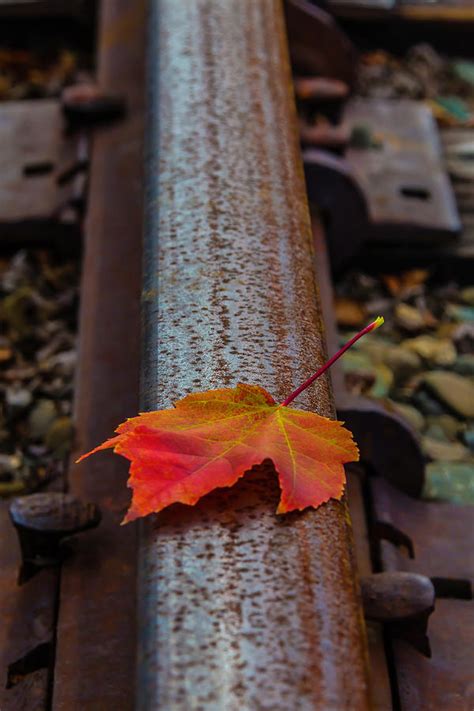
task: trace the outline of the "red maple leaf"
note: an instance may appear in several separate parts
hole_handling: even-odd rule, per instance
[[[266,459],[271,459],[278,475],[282,494],[277,513],[282,513],[311,506],[316,507],[332,498],[341,499],[344,487],[344,463],[358,459],[358,450],[349,431],[343,427],[343,423],[310,412],[287,407],[290,402],[317,377],[358,338],[379,325],[378,320],[356,336],[332,359],[282,403],[278,405],[265,389],[257,385],[238,384],[236,388],[222,389],[187,395],[171,409],[141,414],[122,423],[116,430],[118,434],[79,459],[109,447],[131,461],[129,484],[133,491],[132,502],[124,522],[159,511],[175,502],[194,504],[203,496],[218,487],[231,486],[251,468]]]

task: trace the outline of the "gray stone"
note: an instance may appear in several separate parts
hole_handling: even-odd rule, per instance
[[[423,496],[430,499],[439,499],[448,501],[459,504],[474,504],[474,463],[454,462],[445,462],[440,461],[429,463],[426,468],[426,478]]]
[[[470,376],[474,375],[474,354],[465,354],[458,356],[452,368],[453,371],[461,375]]]
[[[396,382],[410,377],[421,370],[422,364],[420,357],[416,352],[397,346],[387,349],[385,359],[387,366],[393,371]]]
[[[461,354],[465,354],[474,353],[474,323],[462,323],[454,330],[452,337],[458,353]]]
[[[474,418],[474,383],[468,379],[455,373],[443,371],[434,371],[424,375],[423,381],[425,385],[439,400],[445,404],[452,410],[466,418]]]
[[[28,418],[29,436],[32,440],[41,439],[45,437],[51,425],[56,418],[57,413],[54,401],[46,399],[40,399],[35,405]]]
[[[445,431],[438,422],[429,424],[424,433],[425,437],[441,442],[448,442],[453,441],[453,438],[447,435]]]
[[[416,353],[430,364],[442,366],[448,366],[453,364],[456,359],[456,350],[452,342],[448,338],[442,339],[427,335],[423,335],[406,341],[402,343],[402,347]]]
[[[367,353],[355,350],[354,351],[348,350],[340,360],[343,369],[345,373],[351,372],[364,373],[372,371],[372,362]]]
[[[465,443],[469,448],[471,452],[474,452],[474,427],[471,426],[463,432],[463,439]]]
[[[0,453],[0,480],[7,478],[11,478],[21,467],[23,463],[23,457],[18,454],[6,454]]]
[[[62,458],[67,455],[71,448],[73,436],[73,426],[71,418],[67,417],[56,418],[50,427],[45,437],[45,443],[47,447],[53,454],[57,458]]]
[[[447,414],[435,416],[429,416],[427,419],[428,428],[434,427],[439,428],[444,432],[446,438],[450,441],[455,441],[462,430],[464,426],[462,422]],[[428,433],[428,429],[426,433]]]
[[[386,398],[393,384],[393,373],[387,366],[382,363],[379,363],[374,366],[375,381],[368,394],[372,397],[377,398]]]
[[[410,426],[418,432],[422,431],[425,425],[425,419],[421,413],[414,407],[408,404],[391,401],[390,404],[394,411],[407,421]]]
[[[454,304],[448,304],[446,308],[446,315],[456,321],[463,322],[474,322],[474,308],[473,306]]]
[[[32,393],[28,390],[14,385],[7,389],[5,395],[5,401],[10,411],[20,412],[28,408],[32,401]]]
[[[459,442],[445,442],[426,436],[422,438],[422,448],[425,454],[433,460],[448,461],[463,461],[468,460],[470,456],[470,452],[464,445]]]
[[[461,297],[464,303],[465,303],[471,306],[474,306],[474,286],[470,286],[465,288],[461,290]]]
[[[394,311],[395,321],[398,326],[403,329],[410,332],[418,332],[424,328],[425,324],[425,320],[422,313],[421,313],[414,307],[402,302],[402,303],[397,304]]]
[[[435,399],[431,397],[428,393],[420,389],[419,391],[415,392],[411,399],[416,408],[420,410],[425,416],[434,416],[441,415],[445,413],[443,406]]]
[[[375,337],[362,339],[357,343],[361,345],[357,348],[357,352],[369,357],[370,361],[373,363],[381,363],[386,362],[388,354],[393,347],[394,349],[394,344],[374,336]]]

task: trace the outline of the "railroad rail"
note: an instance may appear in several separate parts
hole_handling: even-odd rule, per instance
[[[470,609],[460,602],[471,595],[465,565],[470,555],[462,532],[469,527],[470,508],[420,501],[425,463],[413,430],[378,404],[348,395],[338,366],[302,395],[299,407],[346,420],[360,446],[362,464],[348,467],[347,495],[313,510],[275,517],[279,489],[271,461],[256,467],[230,489],[217,490],[192,507],[178,504],[137,524],[119,527],[128,503],[125,462],[107,453],[68,468],[67,481],[52,486],[42,503],[28,509],[28,498],[0,502],[0,608],[5,624],[0,629],[0,660],[7,673],[6,689],[0,686],[0,710],[69,711],[75,709],[193,711],[216,709],[426,710],[469,698],[469,668],[449,629],[468,647]],[[355,84],[355,54],[351,44],[329,15],[305,0],[190,0],[184,4],[173,0],[101,0],[97,83],[109,96],[125,95],[127,110],[118,122],[79,131],[80,145],[88,145],[89,193],[83,236],[83,269],[75,414],[76,434],[72,460],[109,436],[117,424],[138,411],[167,407],[187,393],[246,382],[261,384],[281,400],[307,375],[316,370],[337,347],[330,267],[348,263],[362,248],[368,222],[370,189],[358,186],[340,155],[308,149],[301,153],[291,69],[310,87],[314,74],[334,82],[343,103]],[[40,552],[27,521],[33,515],[61,519],[62,524]],[[71,555],[59,557],[60,541],[71,532],[64,523],[66,503],[76,531],[88,530],[75,540]],[[443,598],[430,621],[438,656],[428,662],[431,635],[426,626],[437,596]],[[457,549],[448,560],[437,536],[438,529]],[[19,537],[23,559],[21,567],[12,521]],[[325,209],[334,218],[328,229],[324,224]],[[341,208],[352,212],[349,229]],[[42,569],[41,554],[55,565]]]
[[[277,398],[284,398],[301,376],[321,364],[325,357],[323,329],[314,279],[311,233],[291,94],[286,36],[280,4],[271,0],[259,3],[191,2],[184,8],[169,0],[154,2],[150,59],[152,85],[147,184],[144,302],[145,334],[141,405],[146,409],[169,406],[179,394],[242,382],[263,382]],[[138,707],[188,709],[206,707],[233,709],[268,705],[274,708],[367,708],[368,704],[365,645],[345,502],[333,502],[317,511],[309,511],[280,523],[275,517],[276,492],[274,471],[261,469],[231,490],[213,494],[192,510],[181,507],[144,524],[141,538],[140,611]],[[303,406],[328,416],[335,412],[326,380],[302,401]]]

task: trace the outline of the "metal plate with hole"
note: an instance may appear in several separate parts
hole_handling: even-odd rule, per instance
[[[78,233],[80,207],[85,187],[85,171],[75,172],[70,180],[62,181],[62,175],[78,163],[85,165],[87,157],[87,141],[84,135],[67,136],[59,102],[50,99],[2,103],[0,107],[0,141],[2,148],[0,156],[0,236],[3,242],[18,239],[30,241],[50,239],[56,235]]]
[[[352,128],[360,128],[366,135],[371,146],[362,148],[350,147],[347,153],[347,159],[365,195],[371,220],[374,224],[371,236],[374,240],[419,241],[449,240],[456,237],[461,228],[460,221],[450,181],[443,167],[438,132],[431,111],[420,102],[405,100],[373,100],[357,99],[348,103],[344,118]]]

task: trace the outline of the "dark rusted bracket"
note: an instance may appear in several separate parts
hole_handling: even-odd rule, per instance
[[[404,547],[408,554],[411,559],[415,559],[415,552],[413,542],[409,536],[392,524],[384,521],[376,521],[370,528],[370,535],[372,540],[379,542],[382,540],[388,541],[399,548]]]
[[[56,19],[60,20],[65,19],[77,20],[82,26],[92,25],[91,15],[93,14],[91,10],[91,3],[86,0],[68,0],[68,2],[62,2],[62,0],[19,0],[1,0],[0,5],[0,19],[6,21],[11,18],[14,20],[21,19],[36,20],[45,18]]]
[[[317,76],[343,80],[351,89],[355,81],[356,76],[357,58],[355,50],[350,41],[331,16],[319,7],[306,0],[285,0],[284,5],[291,59],[293,70],[296,74]]]
[[[368,480],[374,515],[378,520],[402,530],[416,544],[416,559],[412,559],[384,540],[380,541],[378,560],[383,569],[396,574],[400,571],[422,574],[431,580],[437,599],[436,608],[430,619],[429,628],[433,656],[429,663],[420,663],[419,657],[406,645],[398,642],[399,634],[396,627],[390,628],[391,646],[398,682],[401,709],[413,708],[413,699],[423,699],[430,706],[437,707],[441,698],[443,708],[459,708],[458,700],[462,703],[472,678],[472,662],[469,653],[473,643],[472,584],[474,577],[471,535],[474,507],[431,501],[417,500],[402,493],[380,477]]]
[[[327,0],[328,6],[332,14],[344,21],[369,22],[373,21],[377,32],[383,32],[385,27],[389,26],[389,35],[405,33],[409,24],[419,22],[423,29],[423,34],[427,40],[432,35],[428,34],[431,22],[434,28],[442,26],[444,39],[448,36],[452,39],[448,46],[462,47],[474,22],[474,14],[471,0],[431,0],[427,2],[421,2],[417,0]],[[379,38],[380,46],[384,46],[384,41]],[[420,26],[418,33],[422,31]]]
[[[22,245],[57,242],[59,247],[78,249],[81,231],[81,220],[85,201],[88,153],[88,141],[83,133],[67,137],[59,101],[46,99],[40,100],[3,103],[0,107],[0,141],[2,146],[0,178],[0,237],[3,244],[20,241]]]
[[[96,505],[83,503],[70,494],[54,493],[40,493],[14,499],[10,507],[10,516],[18,535],[22,558],[18,581],[20,585],[24,583],[43,568],[58,565],[63,559],[66,552],[63,540],[88,529],[97,527],[101,519],[101,513]]]
[[[349,147],[344,158],[338,158],[321,151],[308,148],[303,153],[309,201],[324,214],[332,266],[336,270],[343,267],[367,245],[390,247],[403,244],[411,248],[416,244],[421,247],[453,243],[460,233],[461,225],[451,185],[442,164],[438,134],[431,111],[419,102],[407,101],[388,102],[357,99],[348,102],[343,118],[352,130],[361,129],[368,134],[369,146]]]
[[[371,399],[348,394],[345,388],[343,374],[340,366],[337,362],[331,369],[331,377],[338,415],[352,431],[360,449],[360,457],[364,465],[364,470],[389,480],[396,487],[411,496],[419,497],[424,486],[424,460],[417,436],[402,418],[382,405]],[[329,266],[327,243],[320,223],[316,218],[313,222],[313,236],[317,258],[317,273],[321,300],[326,322],[326,335],[330,354],[338,350],[338,339],[333,304],[333,297]],[[345,216],[345,211],[338,211]],[[333,157],[326,155],[329,159]]]
[[[362,17],[365,13],[370,15],[371,12],[380,12],[381,14],[386,13],[390,18],[394,10],[400,3],[400,0],[327,0],[330,8],[336,15],[344,17],[344,10],[348,11],[355,10],[355,12],[359,11]]]
[[[338,270],[348,264],[354,256],[358,254],[365,242],[367,227],[369,220],[367,204],[363,193],[349,165],[346,160],[325,151],[308,148],[303,151],[303,156],[307,190],[310,208],[322,217],[327,237],[327,246],[333,270]]]
[[[401,491],[416,498],[420,497],[424,485],[425,475],[425,461],[416,434],[404,420],[395,413],[388,412],[383,406],[367,398],[350,396],[336,391],[336,404],[339,417],[344,420],[353,433],[359,447],[361,460],[367,466],[369,471],[388,480]]]
[[[368,619],[382,623],[386,625],[391,636],[405,640],[426,657],[431,657],[431,651],[427,631],[428,620],[435,607],[435,589],[430,579],[425,576],[414,573],[400,572],[382,572],[361,578],[361,589],[365,615]]]
[[[91,23],[91,5],[85,0],[70,0],[66,3],[56,0],[21,0],[20,2],[13,0],[2,0],[0,3],[0,19],[5,21],[11,18],[15,20],[22,19],[35,20],[41,18],[61,19],[66,18],[78,21],[82,26]]]

